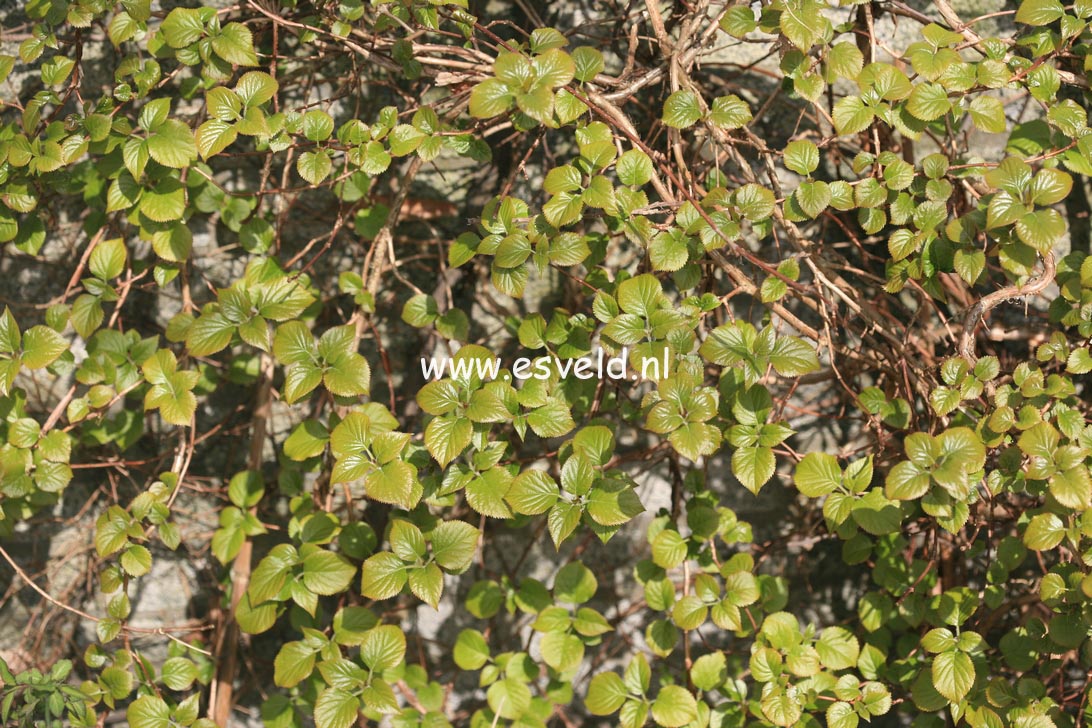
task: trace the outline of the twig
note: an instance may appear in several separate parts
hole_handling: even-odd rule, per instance
[[[97,617],[61,601],[55,598],[33,580],[14,560],[2,546],[0,546],[0,555],[13,569],[23,582],[48,602],[63,610],[74,614],[84,619],[97,623],[103,621],[102,617]],[[164,636],[189,648],[210,656],[211,653],[190,644],[173,636],[170,632],[183,632],[202,631],[205,627],[183,627],[179,626],[148,628],[143,628],[124,625],[120,625],[121,631],[131,633],[152,634]]]
[[[984,296],[969,309],[965,317],[959,344],[959,354],[973,367],[977,360],[975,353],[975,330],[979,322],[994,308],[1006,299],[1027,297],[1040,293],[1055,279],[1056,265],[1053,252],[1047,252],[1043,258],[1043,272],[1038,278],[1028,281],[1023,286],[1011,285]]]

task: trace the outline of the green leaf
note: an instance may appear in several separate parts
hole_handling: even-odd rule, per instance
[[[148,219],[161,223],[174,222],[182,219],[186,211],[186,189],[177,179],[170,177],[159,182],[154,188],[145,190],[140,199],[140,210]]]
[[[921,643],[922,647],[934,654],[952,650],[956,648],[958,642],[949,629],[945,628],[936,628],[931,630],[922,638]]]
[[[629,484],[614,480],[604,480],[597,483],[588,496],[587,505],[588,514],[596,523],[606,526],[613,526],[622,525],[645,510],[636,492]]]
[[[802,182],[794,192],[792,198],[796,203],[801,211],[808,217],[813,219],[822,213],[829,205],[832,199],[832,194],[829,186],[824,180]]]
[[[553,48],[533,58],[532,64],[538,84],[543,84],[548,88],[553,89],[567,84],[573,79],[575,71],[575,65],[571,56],[558,48]]]
[[[247,590],[247,594],[255,605],[259,605],[264,602],[277,596],[280,592],[287,580],[287,576],[298,560],[298,556],[294,547],[288,544],[281,544],[272,548],[267,556],[262,559],[252,573],[251,580]]]
[[[267,602],[256,607],[252,605],[249,595],[244,594],[239,604],[236,616],[240,629],[247,634],[259,634],[272,628],[278,616],[278,610],[276,602]]]
[[[229,499],[233,504],[241,509],[249,508],[256,505],[260,500],[264,492],[263,479],[258,471],[247,470],[236,474],[230,480],[228,489]]]
[[[623,281],[619,286],[617,293],[617,300],[623,311],[646,318],[653,312],[659,309],[663,296],[662,286],[657,278],[650,274],[643,274]]]
[[[906,104],[906,108],[914,117],[923,121],[931,121],[941,118],[951,110],[951,103],[948,97],[948,91],[941,85],[929,83],[920,83],[915,85]]]
[[[559,495],[558,485],[548,474],[540,470],[530,469],[522,472],[516,477],[507,493],[504,497],[515,512],[525,515],[538,515],[547,511],[557,502]]]
[[[120,276],[124,270],[127,259],[127,249],[123,239],[117,238],[102,242],[93,249],[89,259],[88,268],[99,279],[107,281]]]
[[[974,124],[979,129],[988,133],[1000,133],[1005,131],[1007,124],[1003,106],[999,99],[990,96],[980,95],[973,100],[968,108],[969,113]]]
[[[581,46],[574,49],[571,55],[574,65],[574,76],[578,81],[585,82],[590,81],[604,69],[605,63],[602,53],[597,49],[587,46]]]
[[[356,571],[355,566],[341,555],[329,551],[319,550],[307,555],[303,561],[303,568],[302,579],[304,586],[313,593],[321,595],[332,595],[345,591],[349,586]]]
[[[394,668],[400,665],[404,661],[406,650],[406,637],[400,628],[394,625],[380,625],[368,631],[365,635],[360,647],[360,658],[370,670],[382,671]]]
[[[738,188],[735,193],[735,203],[739,208],[741,214],[748,220],[755,222],[768,219],[774,210],[775,202],[775,196],[771,190],[753,183],[749,183]]]
[[[160,26],[160,31],[169,46],[173,48],[183,48],[190,45],[200,39],[204,34],[205,30],[200,11],[196,9],[184,8],[176,8],[171,10]]]
[[[698,121],[702,116],[698,97],[693,92],[686,90],[679,90],[669,96],[664,105],[662,120],[668,126],[680,129],[688,128]]]
[[[490,707],[498,716],[511,720],[518,720],[531,705],[532,695],[530,688],[517,675],[509,675],[505,679],[494,682],[487,692],[487,700]]]
[[[23,350],[22,363],[27,367],[32,370],[45,368],[58,359],[62,353],[68,350],[68,342],[63,336],[47,326],[37,325],[26,331],[23,335],[22,344]]]
[[[680,728],[697,719],[698,715],[697,703],[693,695],[683,687],[675,685],[668,685],[661,688],[652,706],[652,715],[657,724],[666,728]]]
[[[802,51],[807,51],[820,39],[825,27],[829,27],[829,23],[821,13],[821,6],[812,0],[786,0],[779,21],[780,30],[792,44]]]
[[[167,658],[162,667],[161,674],[163,682],[171,689],[177,691],[188,690],[198,676],[197,666],[190,660],[184,657]]]
[[[835,457],[826,453],[818,452],[813,452],[807,454],[797,466],[794,475],[794,482],[800,492],[808,497],[816,498],[829,494],[841,485],[842,471]]]
[[[1026,214],[1016,221],[1016,231],[1020,240],[1044,254],[1050,252],[1058,241],[1066,234],[1066,222],[1059,212],[1053,209],[1041,209]]]
[[[831,704],[825,714],[828,728],[857,728],[859,722],[859,718],[852,705],[848,703],[839,701]]]
[[[575,635],[561,631],[553,631],[544,635],[540,643],[540,649],[544,662],[552,668],[561,672],[571,670],[579,665],[583,659],[585,650],[583,641]]]
[[[419,502],[423,489],[417,478],[417,472],[414,466],[400,460],[393,460],[368,473],[365,482],[365,487],[368,497],[377,501],[411,509]],[[337,478],[334,482],[346,482],[353,479],[349,474]]]
[[[420,328],[431,324],[439,315],[437,304],[435,300],[431,295],[423,294],[418,294],[407,300],[402,309],[402,320],[414,327]]]
[[[1029,190],[1032,202],[1038,205],[1050,205],[1060,202],[1070,195],[1073,185],[1073,180],[1070,175],[1058,169],[1044,168],[1038,172],[1032,180]]]
[[[1049,487],[1051,493],[1059,503],[1066,507],[1082,511],[1092,505],[1092,478],[1089,473],[1088,467],[1081,463],[1065,471],[1054,475],[1050,481]]]
[[[1046,25],[1060,19],[1064,13],[1064,8],[1060,0],[1022,0],[1015,16],[1016,22],[1034,26]]]
[[[1028,208],[1016,197],[1008,191],[1000,191],[991,197],[987,210],[987,228],[994,228],[1008,225],[1019,219],[1028,212]]]
[[[831,670],[840,670],[854,667],[857,663],[860,650],[859,642],[853,634],[844,628],[836,626],[831,626],[824,628],[815,646],[816,651],[824,667]]]
[[[653,176],[654,168],[651,160],[643,151],[632,149],[625,152],[616,160],[615,168],[619,181],[623,184],[633,186],[640,186],[649,182]]]
[[[155,231],[152,236],[152,248],[159,257],[171,262],[183,262],[188,259],[192,249],[192,233],[186,225],[180,224],[173,224],[166,228]]]
[[[528,414],[527,422],[538,437],[559,437],[573,430],[576,426],[570,410],[562,401],[554,400],[541,407],[537,408]]]
[[[779,375],[791,377],[799,376],[819,370],[820,366],[815,350],[808,344],[801,339],[791,336],[782,336],[777,339],[769,356],[769,360]]]
[[[145,695],[139,698],[130,705],[126,712],[126,718],[131,728],[171,728],[171,717],[170,710],[166,703],[158,697]]]
[[[626,700],[628,692],[622,679],[616,672],[606,672],[595,675],[590,682],[585,700],[585,704],[591,714],[599,716],[609,715],[618,711]]]
[[[703,655],[694,661],[690,674],[694,686],[700,690],[707,691],[715,689],[723,683],[727,676],[726,658],[723,652],[717,651]]]
[[[862,70],[864,62],[863,55],[854,43],[849,41],[843,41],[831,45],[827,52],[826,62],[828,70],[828,81],[836,77],[840,77],[854,80]]]
[[[1086,346],[1072,350],[1067,359],[1067,372],[1075,374],[1084,374],[1092,371],[1092,353]]]
[[[591,599],[594,595],[598,586],[597,580],[591,570],[579,562],[571,562],[561,568],[556,575],[553,589],[555,599],[561,602],[573,604],[581,604]]]
[[[21,336],[18,325],[9,308],[5,307],[4,313],[0,318],[0,353],[9,354],[14,354],[20,349],[21,343]]]
[[[434,609],[438,609],[439,602],[443,591],[443,573],[436,564],[426,564],[425,566],[408,570],[408,581],[412,593]]]
[[[709,119],[712,124],[722,129],[731,130],[743,127],[752,120],[752,113],[746,102],[734,94],[714,99],[710,112]]]
[[[951,650],[939,654],[934,658],[931,669],[933,685],[940,694],[953,704],[961,702],[974,684],[976,675],[974,665],[970,656],[963,652],[956,650]]]
[[[714,454],[721,441],[720,431],[714,426],[706,423],[694,422],[683,425],[669,434],[669,441],[676,451],[691,460],[695,461],[700,457]]]
[[[363,564],[361,590],[363,596],[377,600],[388,599],[398,594],[407,583],[407,576],[405,564],[394,553],[382,552],[369,557]]]
[[[784,163],[787,168],[799,174],[807,176],[817,169],[820,160],[818,147],[812,142],[807,140],[795,140],[786,146],[783,153]]]
[[[472,562],[480,534],[476,527],[463,521],[444,521],[433,530],[430,535],[433,557],[438,565],[450,573],[460,573],[466,570]]]
[[[126,573],[130,576],[137,577],[145,575],[150,571],[152,563],[152,558],[151,554],[147,548],[141,545],[131,544],[126,549],[119,558],[119,562]]]
[[[448,415],[444,415],[431,420],[425,430],[425,445],[429,452],[440,465],[444,467],[458,456],[469,445],[473,430],[472,424],[468,418]]]
[[[314,151],[308,151],[301,154],[297,161],[297,170],[301,177],[312,185],[320,185],[329,175],[334,167],[329,154],[324,148]]]
[[[704,623],[708,615],[708,606],[697,596],[692,594],[684,596],[674,604],[672,611],[672,620],[680,629],[687,630],[697,629]]]
[[[243,75],[237,83],[234,90],[245,106],[254,107],[263,104],[273,98],[279,88],[278,82],[267,73],[259,71],[250,71]]]
[[[490,78],[476,85],[471,92],[469,104],[469,113],[475,118],[490,118],[506,112],[512,107],[515,97],[505,82],[497,78]]]
[[[910,461],[903,461],[895,465],[888,473],[885,484],[885,491],[888,498],[899,500],[911,500],[919,498],[928,492],[930,484],[929,474]]]
[[[1042,513],[1033,517],[1024,535],[1024,543],[1030,548],[1037,551],[1041,551],[1054,549],[1062,540],[1065,534],[1065,525],[1056,515],[1049,513]]]
[[[444,415],[455,409],[460,403],[458,386],[452,380],[440,380],[427,383],[418,392],[416,398],[418,405],[427,413],[433,415]]]
[[[420,529],[412,523],[403,519],[396,519],[391,525],[389,536],[392,550],[402,561],[408,564],[418,563],[426,554],[426,542]]]
[[[886,499],[881,489],[876,488],[870,491],[862,498],[856,501],[852,507],[852,514],[854,519],[862,529],[873,535],[884,535],[892,533],[898,529],[902,519],[902,513],[897,503]]]
[[[687,553],[686,543],[678,531],[671,529],[665,529],[653,539],[651,551],[654,563],[664,569],[671,569],[677,567],[685,560]]]
[[[334,122],[331,116],[325,111],[318,109],[311,109],[304,114],[301,123],[301,127],[305,137],[310,141],[319,142],[327,140],[333,132],[334,128]]]
[[[720,23],[721,28],[734,37],[741,38],[756,29],[757,25],[754,10],[750,6],[739,5],[728,8],[722,17]]]
[[[835,105],[833,111],[833,119],[836,131],[840,134],[846,135],[859,133],[869,128],[876,117],[876,111],[865,103],[861,98],[854,96],[848,96],[839,100]]]
[[[258,60],[254,50],[253,38],[250,30],[244,24],[233,22],[224,25],[219,35],[212,37],[211,44],[213,51],[221,58],[230,63],[242,66],[258,66]]]
[[[453,649],[453,658],[455,663],[460,669],[473,671],[481,669],[490,659],[490,651],[486,639],[479,630],[465,629],[459,633]]]
[[[357,396],[369,393],[371,370],[365,358],[356,352],[345,352],[329,363],[323,375],[323,382],[327,390],[338,396]]]
[[[391,156],[380,142],[373,141],[368,143],[365,148],[364,155],[361,165],[361,169],[367,174],[372,176],[376,176],[384,172],[389,168],[392,159]]]
[[[301,641],[286,642],[280,649],[274,661],[274,682],[278,687],[291,688],[298,684],[311,675],[313,671],[316,657],[314,649]]]
[[[765,447],[756,447],[750,446],[737,448],[732,456],[731,465],[733,475],[749,490],[756,495],[775,473],[776,461],[772,449]]]
[[[165,166],[173,168],[184,168],[197,159],[197,149],[193,134],[186,124],[174,119],[168,119],[155,128],[154,132],[148,137],[147,144],[148,153],[155,161]]]
[[[314,707],[314,718],[316,728],[350,728],[356,722],[360,707],[359,699],[350,692],[333,688],[327,688],[319,695]]]
[[[193,356],[209,356],[222,350],[230,344],[237,327],[222,314],[218,312],[209,312],[198,317],[189,328],[186,337],[187,348]]]

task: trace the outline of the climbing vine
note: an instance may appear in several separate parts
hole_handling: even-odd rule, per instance
[[[355,726],[830,726],[887,725],[1058,728],[1086,725],[1092,663],[1092,435],[1087,376],[1092,370],[1089,83],[1092,3],[1033,0],[983,9],[950,3],[793,0],[543,4],[431,0],[186,4],[128,0],[36,0],[0,11],[0,294],[0,546],[7,588],[0,610],[24,608],[28,626],[17,649],[0,650],[0,723],[22,726],[228,727],[247,713],[270,728]],[[88,577],[55,589],[56,571],[26,555],[61,526],[76,527],[82,547],[49,559],[83,558]],[[186,593],[182,623],[149,622],[141,603],[153,592]],[[156,570],[173,562],[202,575],[167,587]],[[46,649],[51,624],[66,628],[64,644]]]

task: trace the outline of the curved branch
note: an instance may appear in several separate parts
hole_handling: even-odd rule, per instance
[[[1011,285],[984,296],[966,312],[963,328],[959,343],[959,354],[973,367],[977,360],[974,350],[975,346],[975,330],[980,322],[994,308],[1006,299],[1027,297],[1040,293],[1054,280],[1056,272],[1056,263],[1052,252],[1047,252],[1043,259],[1043,273],[1037,278],[1029,281],[1021,286]]]

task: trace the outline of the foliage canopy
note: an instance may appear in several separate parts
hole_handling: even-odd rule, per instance
[[[1059,728],[1086,723],[1092,651],[1092,435],[1087,376],[1092,370],[1089,88],[1092,3],[1031,0],[968,16],[962,5],[772,0],[758,7],[716,1],[575,4],[264,0],[190,8],[139,0],[33,0],[6,14],[0,69],[0,234],[6,275],[33,295],[8,300],[0,320],[0,549],[16,585],[40,596],[33,625],[48,612],[95,628],[71,659],[0,660],[0,716],[5,724],[97,726],[115,709],[135,728],[226,726],[236,704],[255,706],[267,727],[393,725],[696,727],[888,725]],[[527,353],[569,361],[598,351],[671,363],[650,382],[587,379],[559,369],[522,382],[468,368],[429,382],[415,372],[421,355],[474,363]],[[52,593],[10,545],[34,529],[87,515],[97,601]],[[141,588],[169,560],[201,563],[208,574],[186,625],[138,623]]]

